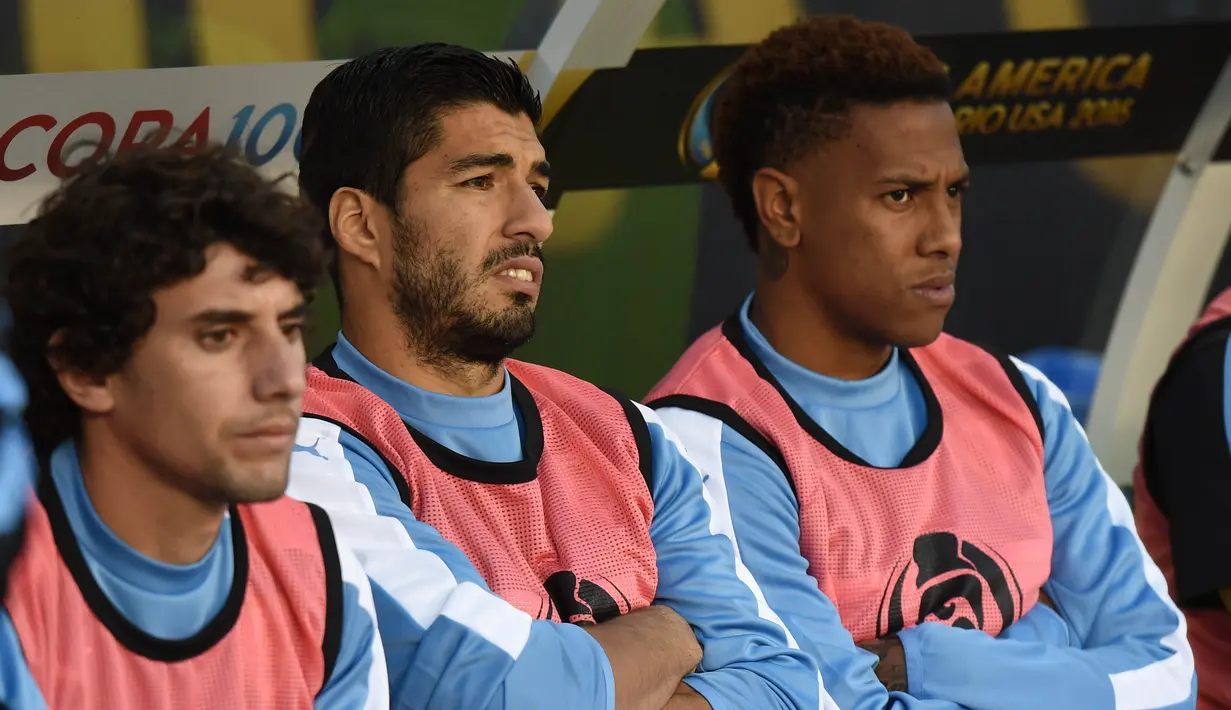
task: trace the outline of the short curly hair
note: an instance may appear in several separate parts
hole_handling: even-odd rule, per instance
[[[267,181],[233,152],[213,145],[192,153],[141,146],[81,167],[43,202],[35,219],[25,227],[9,251],[6,295],[12,316],[11,350],[13,361],[27,382],[30,395],[25,417],[37,450],[44,457],[56,444],[79,433],[80,411],[62,390],[51,364],[103,376],[119,371],[130,358],[134,344],[148,332],[156,316],[152,293],[199,275],[206,268],[206,249],[226,242],[274,273],[293,281],[309,299],[324,267],[320,217],[301,198],[279,189],[277,181]]]
[[[905,30],[886,24],[865,22],[849,16],[820,16],[778,29],[746,51],[720,89],[713,121],[714,149],[720,180],[756,252],[760,221],[751,187],[754,174],[763,167],[786,169],[790,163],[828,141],[840,139],[849,128],[849,110],[856,104],[882,105],[904,101],[948,101],[952,85],[944,66],[932,51],[916,43]]]

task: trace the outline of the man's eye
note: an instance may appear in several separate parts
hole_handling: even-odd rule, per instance
[[[904,204],[910,200],[912,196],[911,190],[901,189],[903,190],[896,190],[886,193],[884,197],[893,204]]]
[[[231,343],[235,336],[235,330],[229,329],[214,330],[202,332],[198,337],[200,344],[208,350],[219,350],[224,348]]]
[[[494,185],[494,181],[490,174],[470,179],[461,183],[465,186],[480,189],[488,189]]]

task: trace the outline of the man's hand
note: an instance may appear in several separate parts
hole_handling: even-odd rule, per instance
[[[880,660],[876,668],[876,675],[887,690],[891,691],[908,692],[907,666],[903,646],[895,634],[887,637],[872,640],[857,644],[860,647],[876,654]]]
[[[860,647],[876,654],[880,660],[876,668],[876,675],[887,690],[893,691],[908,692],[908,683],[907,668],[903,646],[895,634],[887,637],[856,644]],[[1038,602],[1059,613],[1054,603],[1046,593],[1040,589]]]
[[[681,685],[680,680],[695,668],[702,658],[702,652],[691,627],[671,609],[665,606],[652,606],[613,619],[602,624],[583,626],[602,646],[610,662],[615,680],[617,710],[662,710]],[[679,705],[680,710],[709,707],[705,706]]]

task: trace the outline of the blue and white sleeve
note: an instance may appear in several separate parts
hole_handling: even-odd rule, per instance
[[[760,615],[784,626],[790,645],[800,647],[817,662],[822,678],[820,707],[849,710],[957,710],[958,704],[939,700],[921,701],[902,693],[887,691],[875,675],[877,656],[856,646],[831,601],[821,592],[815,579],[808,572],[809,564],[800,551],[797,501],[783,472],[765,453],[719,420],[691,410],[664,407],[658,414],[681,438],[702,472],[707,499],[715,511],[722,534],[728,537],[735,556],[757,592]]]
[[[392,707],[402,710],[465,708],[499,710],[532,707],[550,710],[573,708],[615,708],[614,678],[602,647],[580,627],[533,619],[493,594],[467,557],[433,528],[417,520],[401,498],[387,465],[372,449],[333,423],[306,417],[300,421],[287,495],[318,505],[329,513],[339,543],[353,551],[371,582],[373,602],[387,667]]]
[[[34,474],[34,457],[22,418],[26,399],[26,391],[20,376],[7,358],[0,354],[0,602],[3,598],[4,582],[8,566],[18,553],[25,508],[30,497]]]
[[[19,637],[7,612],[0,608],[0,708],[7,706],[12,710],[46,710],[47,705],[31,673],[26,661]]]
[[[650,533],[657,555],[659,581],[656,602],[670,607],[692,626],[703,653],[699,671],[683,680],[705,698],[715,710],[753,707],[802,709],[823,707],[824,689],[815,663],[795,646],[777,616],[767,607],[755,580],[739,559],[731,540],[729,514],[707,494],[699,467],[693,463],[679,439],[652,410],[637,405],[647,420],[652,448],[653,465],[651,491],[655,507]]]
[[[930,623],[900,633],[908,657],[927,671],[909,689],[917,697],[942,697],[985,710],[1070,710],[1195,708],[1196,676],[1184,618],[1169,597],[1165,579],[1139,541],[1127,500],[1103,470],[1061,391],[1034,367],[1015,360],[1036,397],[1044,424],[1045,481],[1054,534],[1051,577],[1044,587],[1074,635],[1071,647],[991,637],[979,632]]]
[[[337,544],[342,580],[342,626],[339,652],[331,676],[316,698],[313,710],[385,710],[390,708],[389,683],[381,637],[377,630],[377,621],[371,584],[360,563],[353,553],[342,544]]]

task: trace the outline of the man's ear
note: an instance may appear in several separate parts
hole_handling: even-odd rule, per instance
[[[363,191],[348,187],[341,187],[330,198],[328,213],[329,226],[340,251],[347,253],[364,263],[379,270],[382,259],[376,232],[378,217],[384,215],[385,208],[369,195]]]
[[[94,375],[66,365],[54,355],[64,337],[64,331],[58,331],[48,341],[48,363],[55,374],[61,387],[67,396],[84,412],[92,414],[106,414],[114,408],[115,400],[110,388],[112,377]]]
[[[789,249],[798,245],[800,237],[798,206],[798,182],[783,171],[773,168],[762,168],[755,173],[752,180],[752,191],[762,229],[766,237],[782,247]]]

